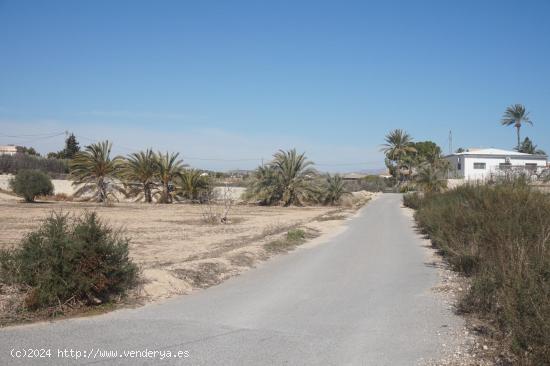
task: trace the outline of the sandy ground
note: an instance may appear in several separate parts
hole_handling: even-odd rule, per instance
[[[95,210],[102,219],[114,226],[126,229],[130,241],[130,256],[141,267],[143,283],[139,291],[139,296],[152,301],[189,292],[194,288],[212,285],[251,267],[260,260],[264,260],[271,255],[263,245],[285,235],[290,228],[301,227],[314,235],[329,235],[338,231],[346,217],[353,214],[356,210],[330,207],[294,207],[290,208],[235,205],[230,212],[228,224],[206,224],[203,218],[206,211],[205,205],[177,204],[168,205],[135,203],[118,203],[111,207],[107,207],[93,203],[67,202],[22,203],[12,196],[2,194],[0,198],[0,248],[14,247],[25,234],[39,225],[40,221],[54,211],[75,214],[88,210]],[[356,197],[369,198],[370,194],[365,193]],[[211,210],[220,210],[216,205]]]

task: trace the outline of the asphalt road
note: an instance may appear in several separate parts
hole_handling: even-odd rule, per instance
[[[286,255],[279,256],[218,286],[164,302],[135,309],[126,309],[99,316],[8,328],[0,331],[0,364],[62,365],[67,364],[113,364],[136,365],[160,364],[207,365],[414,365],[423,359],[437,358],[445,342],[448,348],[452,341],[449,331],[460,326],[461,320],[443,305],[430,290],[438,281],[437,270],[426,264],[426,252],[422,242],[412,228],[412,219],[402,212],[400,195],[385,194],[372,202],[350,221],[346,230],[328,242],[313,246],[306,246]],[[12,350],[51,349],[51,356],[42,358],[17,358]],[[129,358],[121,352],[140,351],[150,358]],[[105,350],[118,351],[117,357],[101,358]],[[166,358],[169,350],[174,357],[162,360],[161,350]],[[74,361],[78,350],[81,358]]]

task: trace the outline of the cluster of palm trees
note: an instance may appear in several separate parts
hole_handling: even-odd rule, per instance
[[[112,144],[108,141],[90,144],[84,150],[77,153],[69,163],[70,173],[74,185],[78,187],[75,196],[84,196],[88,199],[100,202],[106,202],[110,200],[116,200],[117,194],[135,198],[150,203],[155,201],[161,203],[169,203],[180,199],[197,200],[211,192],[211,185],[207,175],[200,171],[186,168],[178,153],[155,153],[150,149],[130,154],[126,157],[118,156],[111,158],[111,152]]]
[[[124,156],[111,157],[112,144],[107,140],[86,146],[84,150],[78,152],[69,163],[70,173],[74,185],[78,188],[74,195],[98,202],[116,201],[118,196],[132,197],[139,201],[165,203],[170,203],[176,200],[186,200],[196,202],[204,202],[212,197],[213,185],[208,175],[200,170],[187,168],[177,153],[156,153],[149,149]],[[265,205],[302,205],[306,203],[322,203],[331,205],[338,204],[343,196],[349,193],[342,178],[338,175],[320,175],[313,167],[313,162],[307,159],[304,153],[300,154],[293,149],[288,151],[279,150],[270,163],[259,167],[255,172],[245,194],[248,198]]]
[[[427,192],[436,192],[442,190],[446,185],[445,177],[450,168],[449,162],[443,158],[441,149],[434,143],[429,141],[419,142],[415,143],[411,135],[400,129],[396,129],[385,135],[385,142],[382,146],[381,151],[385,153],[386,159],[386,164],[396,181],[396,186],[400,187],[406,182],[410,182],[415,183],[418,187]]]
[[[274,154],[272,161],[266,165],[258,167],[254,173],[245,195],[247,199],[253,200],[263,205],[281,205],[285,206],[296,205],[303,205],[307,203],[321,203],[331,205],[338,204],[344,195],[349,194],[344,181],[340,175],[320,175],[313,167],[314,163],[306,158],[305,153],[299,153],[294,149],[286,151],[280,150]]]

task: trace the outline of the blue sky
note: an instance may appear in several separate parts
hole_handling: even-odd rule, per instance
[[[500,117],[508,104],[524,103],[530,111],[535,126],[522,128],[522,135],[531,137],[540,148],[550,151],[550,1],[542,1],[220,1],[0,1],[0,143],[17,143],[34,146],[41,152],[60,150],[64,137],[25,136],[16,138],[6,136],[54,133],[69,130],[81,137],[81,144],[108,138],[113,141],[116,154],[152,146],[156,149],[179,151],[192,166],[217,169],[251,168],[280,148],[303,149],[323,170],[346,171],[384,167],[383,158],[378,150],[387,131],[402,127],[419,140],[434,140],[447,151],[449,130],[453,131],[453,148],[464,146],[512,148],[516,140],[513,128],[500,127]]]

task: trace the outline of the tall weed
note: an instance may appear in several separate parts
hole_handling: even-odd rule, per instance
[[[478,314],[493,321],[505,339],[509,340],[508,345],[517,357],[517,364],[526,365],[550,364],[550,195],[535,191],[520,180],[494,186],[479,185],[475,186],[462,186],[445,193],[425,196],[415,215],[420,228],[430,237],[434,245],[444,254],[455,269],[471,277],[473,286],[462,300],[460,306],[464,311]]]

